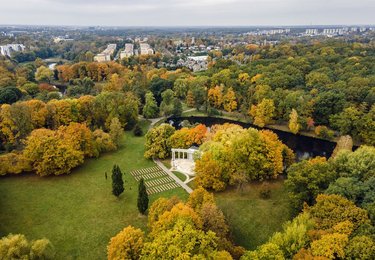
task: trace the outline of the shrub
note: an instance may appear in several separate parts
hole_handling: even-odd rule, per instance
[[[315,134],[319,137],[326,139],[330,139],[329,140],[333,138],[334,134],[334,132],[326,127],[327,126],[317,126],[315,129]]]
[[[135,136],[141,136],[143,135],[143,131],[141,127],[137,124],[136,124],[133,130],[134,137]]]
[[[259,192],[259,196],[263,199],[269,199],[271,195],[271,190],[268,183],[266,182],[264,182],[261,187],[260,191]]]

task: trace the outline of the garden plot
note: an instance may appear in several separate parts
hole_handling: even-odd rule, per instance
[[[180,187],[179,186],[167,173],[165,173],[159,166],[155,166],[153,167],[136,170],[130,172],[133,177],[138,181],[142,178],[144,179],[147,190],[147,192],[149,195]]]

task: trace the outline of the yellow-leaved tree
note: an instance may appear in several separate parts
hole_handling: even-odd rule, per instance
[[[274,101],[272,99],[268,99],[264,98],[258,105],[252,105],[249,114],[253,117],[254,121],[254,125],[261,127],[263,127],[268,124],[272,122],[272,118],[274,117],[275,109]]]
[[[233,112],[232,111],[237,109],[237,103],[235,93],[233,90],[233,88],[229,88],[227,92],[224,97],[224,109],[229,112]]]
[[[290,120],[289,121],[289,125],[288,123],[289,128],[292,133],[297,134],[299,131],[301,127],[301,126],[298,122],[298,114],[296,110],[294,109],[293,108],[289,116]]]
[[[139,229],[137,229],[131,226],[128,226],[115,236],[111,238],[109,245],[107,247],[108,260],[132,259],[139,259],[144,243],[144,233]]]

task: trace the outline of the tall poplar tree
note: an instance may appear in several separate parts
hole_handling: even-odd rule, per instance
[[[148,196],[146,189],[146,188],[143,177],[142,179],[141,177],[138,188],[138,196],[137,205],[138,209],[141,214],[145,214],[145,213],[148,208],[149,199]]]
[[[121,196],[120,195],[124,190],[124,185],[122,177],[122,173],[118,165],[114,165],[112,171],[112,193],[117,197]]]

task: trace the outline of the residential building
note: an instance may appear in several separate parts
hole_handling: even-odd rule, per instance
[[[26,47],[22,44],[6,44],[8,45],[4,45],[0,46],[0,53],[2,56],[6,56],[10,57],[11,55],[11,53],[15,52],[24,51]]]
[[[105,50],[95,56],[94,57],[94,61],[101,62],[111,61],[111,57],[114,53],[117,47],[117,45],[115,44],[109,44]]]
[[[150,47],[148,43],[140,43],[140,54],[143,55],[150,55],[154,54],[154,50]]]
[[[121,51],[120,54],[120,59],[121,59],[133,56],[134,54],[134,44],[127,43],[126,45],[125,43],[125,47],[124,51]]]

